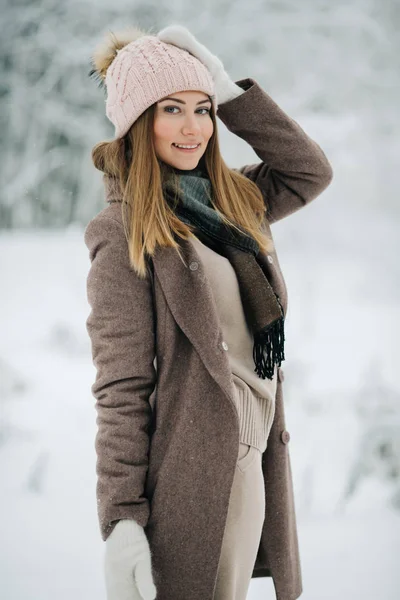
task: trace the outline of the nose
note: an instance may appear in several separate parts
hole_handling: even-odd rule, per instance
[[[191,135],[196,134],[201,131],[201,129],[197,119],[195,115],[186,115],[182,128],[182,133],[185,135]]]

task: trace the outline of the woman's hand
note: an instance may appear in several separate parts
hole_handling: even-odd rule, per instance
[[[163,42],[171,44],[186,50],[204,64],[210,72],[214,80],[217,103],[221,104],[230,100],[240,95],[245,91],[234,83],[225,70],[223,64],[219,58],[211,53],[207,48],[198,41],[188,29],[180,25],[171,25],[158,32],[157,37]]]
[[[107,596],[107,600],[154,600],[156,596],[156,588],[153,581],[151,566],[151,554],[147,538],[142,526],[132,519],[121,519],[116,525],[106,541],[106,549],[104,566]]]

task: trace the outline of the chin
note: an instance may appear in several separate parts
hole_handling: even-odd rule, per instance
[[[196,159],[189,161],[184,161],[180,162],[176,161],[174,163],[170,163],[171,165],[172,166],[180,170],[190,170],[195,169],[198,165],[200,160],[196,158]]]

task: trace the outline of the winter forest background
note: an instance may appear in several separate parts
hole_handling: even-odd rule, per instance
[[[1,304],[0,321],[0,512],[0,595],[3,600],[105,599],[102,565],[104,547],[98,532],[95,493],[95,410],[90,388],[95,375],[85,323],[89,311],[85,290],[89,259],[82,235],[87,222],[105,206],[100,173],[91,165],[90,150],[97,141],[113,138],[113,128],[104,115],[104,94],[88,76],[90,54],[106,30],[137,24],[157,30],[173,22],[183,23],[222,60],[233,80],[251,76],[323,147],[335,170],[332,185],[308,207],[274,225],[272,230],[289,294],[285,372],[285,397],[304,584],[303,600],[396,600],[400,592],[400,456],[399,303],[400,297],[399,246],[400,203],[396,186],[400,143],[400,4],[394,0],[276,1],[271,0],[125,1],[1,0],[0,69],[1,126],[0,247]],[[219,120],[223,154],[230,167],[258,161],[251,148],[225,129]],[[275,599],[271,579],[252,580],[249,600]]]

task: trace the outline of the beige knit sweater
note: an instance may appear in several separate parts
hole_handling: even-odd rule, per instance
[[[202,243],[196,236],[189,238],[201,260],[212,290],[216,310],[227,347],[227,351],[232,372],[232,378],[234,386],[234,399],[239,418],[240,430],[240,441],[256,447],[262,452],[266,450],[268,438],[275,412],[275,398],[277,379],[277,366],[272,380],[259,378],[255,371],[253,356],[253,336],[247,324],[240,295],[240,291],[236,274],[229,260]]]

